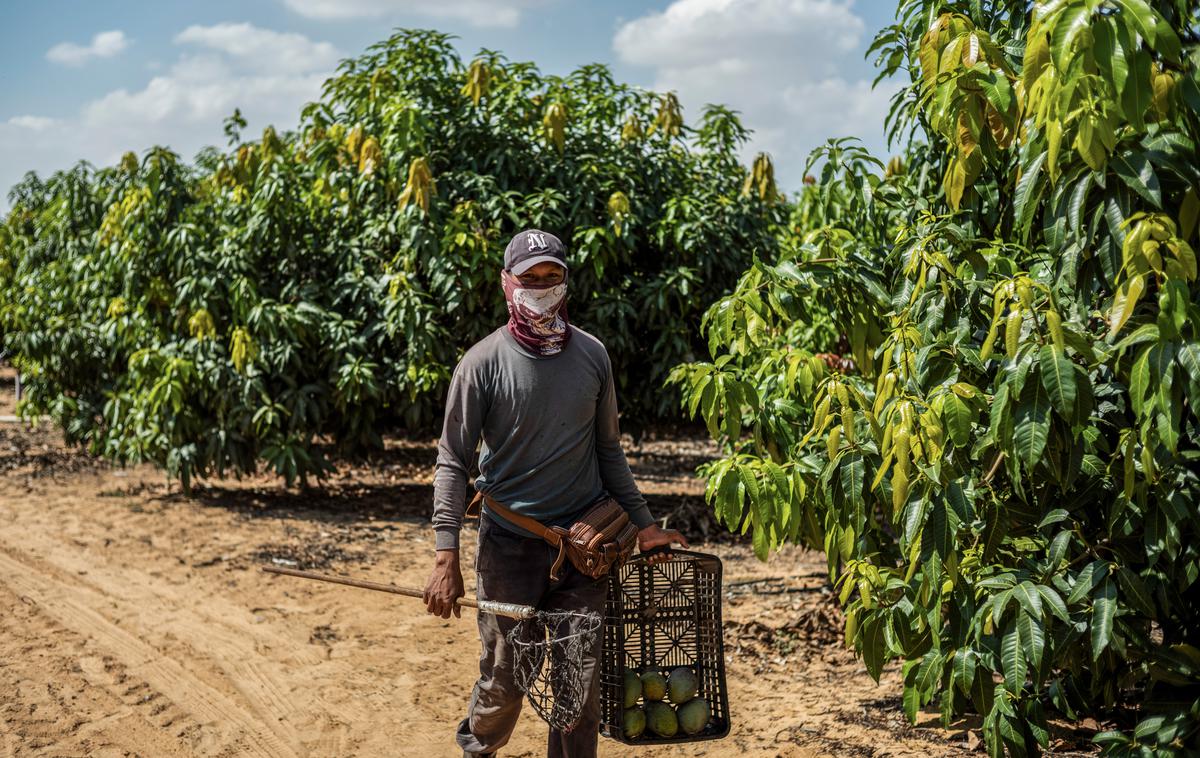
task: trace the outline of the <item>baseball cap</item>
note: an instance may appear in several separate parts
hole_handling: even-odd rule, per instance
[[[514,236],[506,247],[504,261],[505,268],[515,275],[520,275],[536,264],[544,262],[554,262],[568,269],[565,247],[558,237],[550,233],[535,229],[529,229],[520,232]]]

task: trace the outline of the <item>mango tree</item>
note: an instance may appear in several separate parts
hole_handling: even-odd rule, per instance
[[[290,483],[329,471],[328,450],[354,455],[381,447],[380,430],[400,427],[424,434],[438,429],[448,377],[463,349],[507,321],[499,275],[505,243],[520,228],[535,227],[559,234],[569,248],[572,320],[607,343],[629,427],[674,414],[678,396],[658,389],[670,366],[703,352],[703,343],[691,328],[706,303],[725,293],[754,255],[773,256],[784,211],[765,155],[748,171],[736,157],[748,134],[729,109],[710,105],[689,126],[677,98],[615,83],[606,67],[592,64],[560,78],[486,50],[464,63],[444,34],[403,29],[357,58],[345,60],[292,130],[265,129],[258,139],[242,139],[246,124],[238,113],[227,120],[228,149],[204,149],[190,166],[164,147],[99,170],[85,163],[43,180],[32,174],[11,191],[12,209],[0,226],[0,339],[29,381],[24,414],[48,414],[62,423],[69,439],[120,461],[156,461],[187,484],[193,476],[254,471],[263,459]]]
[[[894,101],[889,126],[906,149],[887,166],[841,140],[821,149],[822,175],[794,207],[795,226],[777,261],[758,261],[704,317],[713,361],[684,364],[673,371],[689,411],[703,417],[727,454],[707,468],[709,501],[729,527],[751,532],[758,556],[788,540],[823,549],[846,612],[845,636],[875,678],[890,659],[903,660],[904,708],[911,719],[926,704],[936,704],[947,724],[969,710],[981,714],[989,753],[1036,754],[1050,743],[1048,712],[1071,719],[1092,716],[1112,725],[1094,738],[1113,755],[1182,755],[1200,752],[1200,416],[1200,292],[1194,248],[1200,204],[1200,46],[1197,3],[1168,0],[1057,0],[1042,3],[905,1],[874,43],[883,72],[909,79]]]

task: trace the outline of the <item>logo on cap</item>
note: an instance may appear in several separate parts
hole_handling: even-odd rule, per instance
[[[548,246],[544,233],[529,233],[527,236],[527,248],[529,251],[533,251],[547,248]]]

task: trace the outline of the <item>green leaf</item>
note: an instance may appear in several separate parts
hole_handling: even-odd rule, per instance
[[[735,467],[727,467],[724,471],[723,475],[719,482],[717,498],[718,496],[719,512],[723,515],[726,526],[732,530],[737,528],[741,521],[743,513],[743,500],[745,487],[740,481],[739,474]]]
[[[1082,236],[1088,194],[1094,181],[1094,174],[1086,170],[1072,189],[1067,210],[1068,221],[1072,232],[1077,237]]]
[[[1152,100],[1151,76],[1151,57],[1147,51],[1138,48],[1130,56],[1129,71],[1124,87],[1120,94],[1121,106],[1125,117],[1132,126],[1140,132],[1145,129],[1144,115]]]
[[[1065,622],[1069,621],[1069,614],[1067,608],[1058,592],[1053,588],[1046,585],[1037,585],[1037,592],[1044,602],[1045,606],[1050,608],[1052,614],[1056,617]]]
[[[1051,542],[1047,551],[1046,565],[1049,572],[1057,572],[1060,568],[1073,534],[1069,529],[1063,529],[1054,538]]]
[[[1127,152],[1111,156],[1110,164],[1117,175],[1132,189],[1157,208],[1162,207],[1162,200],[1161,189],[1158,178],[1150,162],[1143,153]]]
[[[923,538],[936,554],[944,560],[952,554],[955,546],[954,531],[944,500],[940,498],[933,503],[923,534]]]
[[[1135,413],[1140,418],[1143,414],[1143,407],[1151,381],[1151,371],[1150,358],[1156,345],[1151,345],[1142,349],[1131,367],[1129,384],[1130,404]]]
[[[1009,602],[1013,597],[1013,591],[1010,589],[994,594],[991,599],[992,607],[992,621],[994,625],[999,626],[1003,619],[1005,611]]]
[[[1178,415],[1178,404],[1174,397],[1172,391],[1175,381],[1175,362],[1177,343],[1170,341],[1163,341],[1150,346],[1147,363],[1151,374],[1155,379],[1152,396],[1153,404],[1163,416]],[[1168,445],[1169,449],[1174,453],[1174,445]],[[1160,430],[1160,435],[1166,434]]]
[[[1035,618],[1040,618],[1043,614],[1040,596],[1034,583],[1026,579],[1013,588],[1013,594],[1024,611]]]
[[[981,77],[980,82],[985,96],[1008,125],[1009,122],[1009,111],[1013,102],[1013,91],[1007,76],[1002,70],[992,69],[987,76]]]
[[[1117,352],[1121,352],[1131,347],[1146,341],[1155,341],[1159,339],[1159,330],[1157,324],[1153,323],[1147,323],[1139,327],[1117,343],[1114,348]]]
[[[706,384],[701,393],[701,412],[709,432],[714,439],[719,436],[719,421],[716,403],[717,395],[717,382],[711,381]]]
[[[1012,399],[1009,384],[1005,382],[997,388],[989,410],[989,425],[996,434],[999,442],[1006,442],[1012,422],[1012,416],[1010,409]]]
[[[958,523],[969,522],[974,519],[974,510],[972,502],[960,481],[955,481],[946,486],[945,493],[946,501],[955,517]]]
[[[842,490],[848,504],[856,510],[860,510],[864,507],[863,492],[865,473],[865,464],[861,455],[856,454],[845,457],[840,465],[840,472]]]
[[[1143,0],[1116,0],[1123,12],[1122,17],[1131,20],[1136,31],[1148,44],[1153,45],[1157,38],[1158,23],[1154,10]]]
[[[1116,576],[1122,592],[1128,603],[1151,619],[1156,617],[1156,611],[1153,597],[1142,578],[1125,566],[1117,568]]]
[[[743,380],[738,383],[740,388],[743,401],[756,413],[760,411],[762,406],[762,402],[757,389],[753,383],[749,381]]]
[[[704,392],[712,380],[712,376],[711,372],[705,372],[695,384],[691,388],[688,400],[688,416],[695,416],[699,407]]]
[[[1018,459],[1030,470],[1041,460],[1048,439],[1049,427],[1047,416],[1050,404],[1049,399],[1040,382],[1029,381],[1022,390],[1020,403],[1018,405],[1013,435],[1013,443]]]
[[[969,695],[974,681],[976,670],[976,654],[974,650],[967,648],[960,648],[955,652],[953,660],[952,677],[953,684],[964,695]]]
[[[1186,371],[1192,382],[1200,383],[1200,343],[1193,342],[1185,345],[1178,350],[1176,357]]]
[[[1014,214],[1017,220],[1017,228],[1022,238],[1027,234],[1042,191],[1042,185],[1039,179],[1040,173],[1047,157],[1047,153],[1038,150],[1028,165],[1022,167],[1022,174],[1017,184],[1014,199]]]
[[[1014,695],[1018,695],[1024,687],[1027,676],[1027,663],[1023,648],[1020,627],[1014,620],[1009,625],[1001,641],[1001,660],[1003,671],[1005,688]]]
[[[1113,337],[1117,334],[1132,315],[1143,293],[1145,285],[1144,277],[1140,275],[1125,280],[1120,286],[1114,298],[1109,318],[1110,327],[1109,336]]]
[[[948,393],[944,396],[942,411],[943,420],[952,442],[959,447],[967,445],[970,441],[971,427],[975,418],[975,413],[972,407],[954,393]]]
[[[1109,646],[1112,637],[1113,625],[1117,607],[1117,589],[1111,578],[1105,578],[1093,596],[1091,630],[1092,660],[1097,660],[1105,648]]]
[[[773,488],[773,496],[778,500],[782,502],[788,500],[791,490],[791,483],[789,477],[782,467],[772,461],[766,460],[763,464],[768,473],[770,483]]]
[[[1094,588],[1106,577],[1108,570],[1108,564],[1101,560],[1095,560],[1084,567],[1077,576],[1067,601],[1068,605],[1073,605],[1080,602],[1091,594]]]
[[[1036,743],[1043,749],[1049,746],[1049,728],[1040,699],[1032,698],[1023,702],[1021,710],[1024,717],[1024,729],[1027,733],[1032,735]],[[1026,746],[1032,751],[1034,747],[1026,742]]]
[[[757,559],[764,562],[768,560],[771,543],[771,528],[769,524],[761,523],[756,519],[753,526],[752,541],[752,545],[754,553]]]
[[[1127,65],[1123,51],[1119,51],[1114,28],[1114,20],[1110,17],[1097,19],[1092,26],[1093,40],[1092,52],[1098,69],[1102,76],[1111,81],[1115,92],[1120,92],[1123,88],[1125,79],[1127,75]]]
[[[1040,530],[1046,526],[1053,525],[1071,517],[1068,510],[1061,508],[1056,508],[1046,513],[1036,526]]]
[[[878,614],[874,614],[861,623],[862,633],[861,653],[870,676],[878,683],[884,666],[890,656],[885,642],[883,626],[884,622]]]
[[[1104,218],[1112,237],[1112,241],[1118,249],[1123,245],[1126,237],[1125,222],[1131,212],[1128,192],[1122,185],[1107,193],[1104,200]],[[1105,271],[1107,275],[1114,276],[1115,272]]]
[[[1200,343],[1189,343],[1180,347],[1176,354],[1176,358],[1183,368],[1187,375],[1186,388],[1190,404],[1194,411],[1200,407]]]
[[[943,190],[950,207],[957,211],[959,207],[967,185],[967,177],[966,168],[962,159],[954,156],[950,161],[946,171],[943,183]]]
[[[740,385],[731,378],[727,381],[722,381],[724,408],[724,431],[729,440],[737,440],[741,433],[741,424],[742,408],[740,396]]]
[[[737,463],[736,467],[740,480],[745,486],[752,505],[755,509],[756,516],[757,514],[761,499],[761,489],[754,470],[746,464],[742,463]]]
[[[916,685],[910,684],[906,681],[903,686],[902,703],[903,710],[910,723],[915,723],[922,703],[922,694]],[[910,661],[908,665],[915,669],[917,661]]]
[[[914,684],[922,696],[923,701],[928,701],[936,690],[944,662],[941,654],[936,651],[930,651],[922,658],[916,672]]]
[[[1193,185],[1187,189],[1180,207],[1179,215],[1180,219],[1180,225],[1179,236],[1185,240],[1190,240],[1200,220],[1200,195]]]
[[[1129,746],[1132,742],[1131,737],[1124,732],[1117,730],[1106,730],[1095,734],[1092,741],[1096,744],[1104,747],[1121,746]],[[1113,754],[1133,755],[1133,752],[1127,753],[1114,752]]]
[[[1074,368],[1072,364],[1065,356],[1062,350],[1051,344],[1041,346],[1039,357],[1040,371],[1042,383],[1054,408],[1068,421],[1073,421],[1076,390]]]
[[[1043,663],[1045,648],[1045,629],[1040,618],[1023,612],[1018,617],[1017,622],[1023,647],[1024,654],[1030,666],[1035,670],[1040,669]]]
[[[1051,40],[1051,50],[1055,60],[1056,66],[1060,71],[1066,70],[1073,55],[1074,44],[1082,31],[1088,27],[1091,13],[1089,7],[1084,4],[1074,4],[1065,8],[1054,24]]]

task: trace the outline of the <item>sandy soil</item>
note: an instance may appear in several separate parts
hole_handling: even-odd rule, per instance
[[[420,601],[260,573],[266,562],[422,587],[432,560],[432,535],[427,522],[433,444],[392,441],[379,461],[345,470],[319,490],[288,490],[268,477],[210,483],[187,496],[149,466],[120,470],[62,449],[52,432],[0,423],[0,694],[0,756],[457,756],[452,735],[477,672],[478,645],[473,614],[446,621],[426,615]],[[719,555],[726,565],[725,638],[733,729],[725,740],[636,749],[602,738],[601,756],[950,756],[978,754],[976,730],[908,727],[900,711],[898,673],[891,667],[877,686],[835,641],[841,619],[826,587],[823,556],[789,548],[762,565],[744,544],[725,535],[693,547]],[[643,442],[630,459],[657,514],[699,536],[712,528],[704,516],[700,483],[684,473],[711,452],[700,440]],[[546,727],[528,709],[504,755],[541,756]],[[474,533],[464,533],[464,566],[473,561]]]

